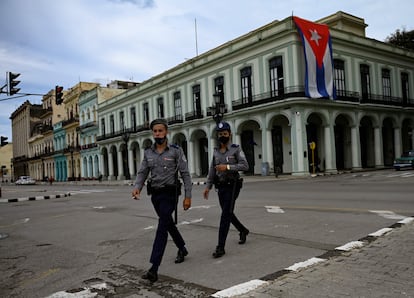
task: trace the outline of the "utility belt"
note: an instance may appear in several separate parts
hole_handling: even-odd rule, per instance
[[[153,187],[152,185],[152,181],[148,181],[146,186],[147,188],[147,194],[150,195],[165,193],[170,193],[175,194],[178,196],[182,195],[181,194],[181,188],[182,184],[181,181],[178,181],[177,184],[168,184],[162,187]]]
[[[240,189],[242,188],[243,182],[243,178],[238,177],[238,178],[229,179],[219,180],[218,176],[216,176],[214,181],[214,185],[216,188],[234,186],[238,187]]]

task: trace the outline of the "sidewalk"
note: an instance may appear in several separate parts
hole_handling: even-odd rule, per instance
[[[213,297],[265,298],[276,297],[399,297],[414,297],[414,255],[413,251],[414,245],[414,217],[409,217],[388,228],[383,229],[364,238],[341,248],[342,251],[328,253],[323,256],[309,260],[300,264],[296,264],[272,276],[254,281],[249,284],[236,286],[216,293]],[[256,289],[248,291],[248,287]]]

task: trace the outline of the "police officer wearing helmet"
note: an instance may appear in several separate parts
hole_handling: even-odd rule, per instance
[[[204,191],[204,198],[208,199],[209,192],[213,185],[217,190],[220,204],[222,211],[220,221],[218,240],[218,244],[213,254],[213,258],[219,258],[225,254],[225,245],[230,226],[232,223],[239,232],[239,244],[244,244],[249,231],[238,219],[234,213],[235,201],[239,195],[242,184],[242,179],[240,178],[239,171],[246,171],[249,167],[245,156],[239,145],[230,143],[231,133],[230,125],[226,122],[222,121],[217,125],[216,129],[219,143],[219,147],[215,148],[207,179],[207,185]]]
[[[152,131],[155,143],[149,148],[145,150],[143,159],[137,174],[133,191],[132,192],[133,199],[138,200],[145,181],[151,172],[150,179],[147,183],[147,188],[150,195],[153,206],[159,218],[156,234],[150,259],[152,266],[141,278],[154,282],[158,280],[158,270],[166,247],[169,233],[179,251],[174,263],[182,263],[188,254],[184,240],[177,228],[173,220],[172,213],[176,210],[178,197],[181,190],[177,188],[178,184],[178,171],[184,183],[184,190],[185,198],[183,202],[183,207],[185,211],[191,207],[191,198],[192,184],[189,172],[186,158],[182,149],[176,145],[168,144],[167,136],[168,130],[168,126],[165,119],[157,119],[151,122],[150,127]]]

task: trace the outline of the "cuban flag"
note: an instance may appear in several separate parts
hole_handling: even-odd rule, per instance
[[[293,16],[293,19],[297,27],[303,43],[306,66],[305,85],[305,93],[307,97],[314,98],[327,97],[332,98],[336,98],[333,80],[333,70],[332,47],[330,34],[328,25],[319,24]]]

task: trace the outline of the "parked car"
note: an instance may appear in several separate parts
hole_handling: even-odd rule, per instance
[[[34,180],[32,177],[28,176],[20,176],[15,182],[16,185],[32,185],[36,184],[35,178]]]
[[[402,168],[410,168],[414,169],[414,150],[409,150],[411,151],[404,152],[400,157],[395,160],[393,166],[395,170],[399,170]]]

